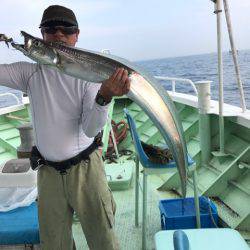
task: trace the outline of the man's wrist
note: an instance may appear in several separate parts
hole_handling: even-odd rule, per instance
[[[113,97],[108,97],[103,95],[99,90],[98,92],[95,99],[96,103],[100,105],[101,106],[105,106],[111,102],[112,98]]]
[[[111,102],[112,98],[112,96],[108,93],[104,91],[103,90],[102,88],[98,91],[99,95],[100,95],[104,98],[107,103]]]

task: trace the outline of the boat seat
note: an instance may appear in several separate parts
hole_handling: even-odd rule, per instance
[[[33,202],[32,204],[26,207],[20,207],[10,211],[6,212],[0,212],[0,250],[2,245],[18,245],[29,244],[33,245],[35,244],[39,244],[39,229],[38,222],[37,203]],[[14,248],[7,248],[10,249],[16,249]]]
[[[167,230],[161,231],[155,234],[154,238],[155,244],[155,250],[177,250],[176,245],[182,246],[183,247],[178,249],[186,250],[190,249],[195,250],[226,250],[250,250],[247,244],[243,238],[240,233],[233,229],[225,228],[211,228],[207,229],[190,229],[180,230],[186,234],[188,240],[188,244],[185,242],[179,244],[175,244],[174,248],[174,242],[176,242],[176,237],[174,240],[174,235],[177,230]],[[180,237],[179,241],[180,240],[186,241],[185,237]]]

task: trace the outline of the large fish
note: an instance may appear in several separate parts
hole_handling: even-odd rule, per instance
[[[152,77],[133,64],[126,60],[115,56],[67,46],[65,44],[52,42],[46,42],[41,39],[32,36],[23,31],[21,33],[24,37],[24,44],[17,44],[11,39],[7,40],[6,36],[2,35],[2,41],[5,36],[5,42],[9,43],[16,49],[22,52],[26,56],[39,63],[48,65],[56,68],[66,74],[91,82],[102,82],[110,77],[118,67],[122,67],[128,70],[131,80],[131,87],[127,96],[140,106],[151,119],[160,132],[172,152],[176,162],[181,181],[182,196],[186,197],[187,167],[187,152],[182,125],[178,118],[174,105],[166,90]]]

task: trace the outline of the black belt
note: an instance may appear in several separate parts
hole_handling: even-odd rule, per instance
[[[41,155],[36,146],[32,147],[31,155],[30,159],[31,167],[33,170],[37,170],[39,168],[43,165],[47,165],[52,167],[54,168],[62,174],[65,174],[67,169],[68,169],[72,166],[77,164],[83,160],[89,160],[89,155],[96,149],[100,146],[100,142],[98,137],[98,139],[95,138],[94,142],[86,149],[81,152],[77,155],[73,157],[63,161],[57,162],[49,161],[47,160]]]

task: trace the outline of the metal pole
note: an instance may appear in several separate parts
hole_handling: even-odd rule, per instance
[[[217,36],[218,64],[219,84],[219,129],[220,135],[219,133],[220,139],[220,153],[224,154],[224,126],[223,107],[224,100],[223,95],[223,70],[222,51],[222,46],[221,27],[221,17],[222,11],[221,4],[221,0],[217,0],[215,4],[215,9],[216,7],[215,13],[217,16]]]
[[[244,112],[246,111],[246,107],[244,94],[243,87],[240,74],[239,66],[238,61],[237,54],[233,37],[233,32],[232,27],[230,14],[229,9],[228,2],[227,0],[223,0],[226,19],[228,31],[230,42],[232,54],[234,62],[235,69],[237,81],[241,99],[240,98],[242,110]]]
[[[144,168],[143,177],[143,211],[142,228],[142,250],[146,250],[146,243],[147,237],[146,239],[147,227],[147,173],[146,175],[145,170]]]
[[[198,98],[199,118],[199,132],[200,140],[201,156],[201,160],[202,164],[208,164],[209,160],[210,160],[211,144],[210,118],[209,114],[210,108],[210,99],[211,101],[210,87],[211,81],[200,81],[195,83],[198,93]]]
[[[195,204],[196,216],[196,224],[197,228],[201,228],[200,212],[199,199],[198,191],[197,182],[197,177],[196,168],[193,172],[193,177],[194,193],[194,200]]]
[[[136,156],[136,160],[135,158],[136,164],[136,169],[135,186],[135,226],[138,227],[139,225],[139,215],[138,217],[139,211],[139,158],[137,154]]]

